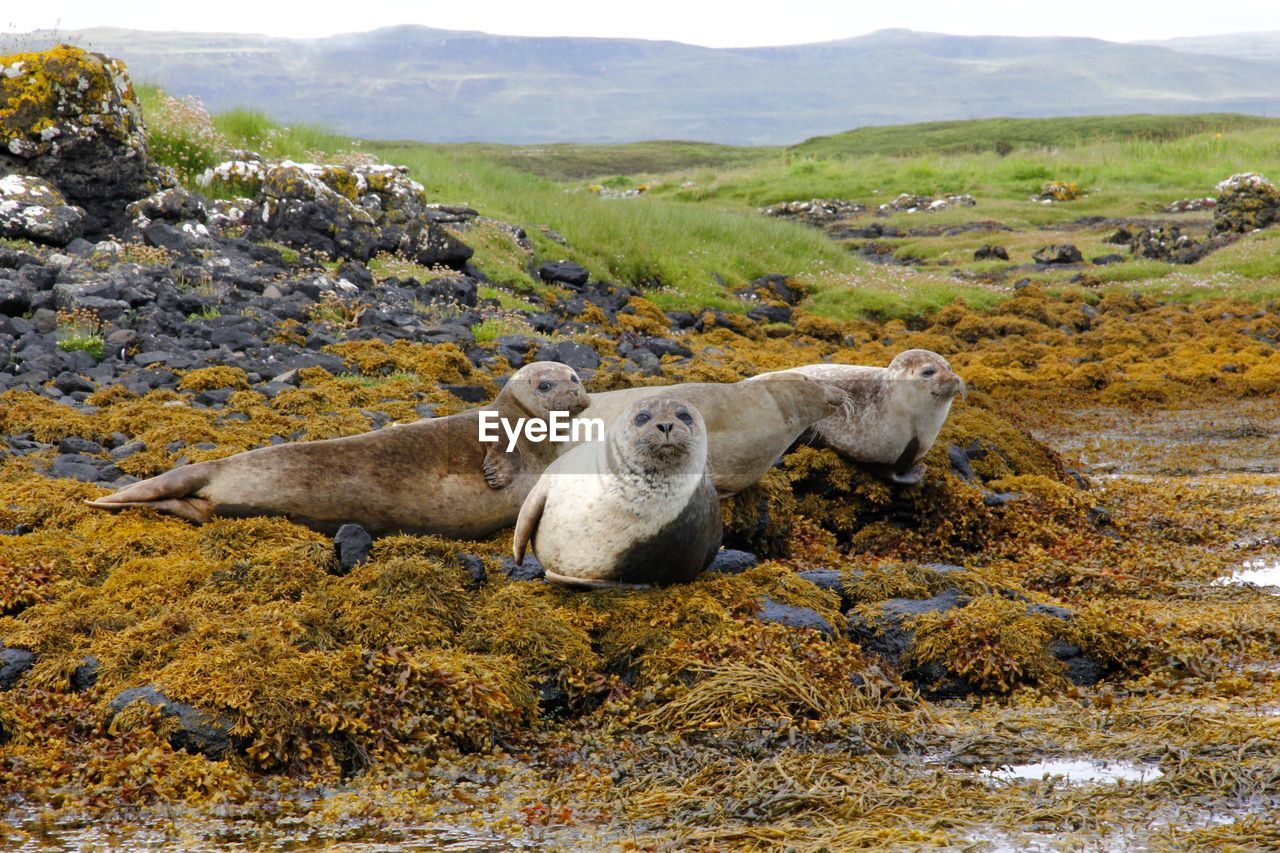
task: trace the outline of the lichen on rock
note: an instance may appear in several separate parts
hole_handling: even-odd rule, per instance
[[[86,211],[85,231],[96,234],[121,225],[122,206],[160,188],[162,173],[147,156],[146,137],[140,107],[123,61],[62,44],[47,51],[0,56],[0,169],[41,177],[53,183],[71,203]]]

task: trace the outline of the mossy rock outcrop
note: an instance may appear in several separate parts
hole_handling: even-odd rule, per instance
[[[0,171],[42,177],[56,185],[69,202],[84,208],[87,214],[86,229],[91,234],[119,227],[125,205],[161,188],[162,172],[149,158],[140,106],[123,62],[69,45],[60,45],[47,51],[0,56]]]
[[[1232,176],[1216,185],[1219,193],[1214,210],[1214,232],[1219,233],[1247,233],[1257,229],[1266,228],[1280,219],[1280,192],[1273,183],[1258,173],[1240,173]]]

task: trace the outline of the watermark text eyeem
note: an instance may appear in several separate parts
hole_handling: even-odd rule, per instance
[[[551,411],[547,419],[533,417],[516,419],[514,423],[492,410],[481,410],[479,414],[478,440],[483,443],[498,443],[504,434],[507,440],[507,452],[513,451],[522,435],[528,441],[538,443],[545,441],[562,442],[604,441],[605,425],[602,418],[583,418],[575,419],[566,411]]]

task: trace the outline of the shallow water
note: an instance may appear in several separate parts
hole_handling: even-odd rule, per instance
[[[1158,767],[1123,761],[1106,761],[1095,759],[1082,758],[1078,759],[1048,759],[1027,764],[1007,765],[986,772],[995,779],[1008,782],[1027,781],[1038,781],[1046,776],[1059,777],[1071,784],[1086,784],[1090,783],[1113,784],[1120,782],[1143,782],[1155,780],[1163,775]]]
[[[1271,593],[1280,595],[1280,560],[1268,559],[1253,559],[1244,561],[1242,568],[1230,575],[1214,580],[1213,585],[1235,585],[1250,584],[1262,587],[1268,587]]]

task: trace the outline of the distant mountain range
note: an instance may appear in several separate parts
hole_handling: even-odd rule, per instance
[[[213,110],[249,105],[282,120],[314,123],[358,137],[446,142],[618,142],[651,139],[688,139],[739,144],[786,144],[859,126],[999,116],[1036,117],[1130,113],[1236,112],[1280,115],[1280,34],[1245,34],[1141,44],[1078,38],[973,37],[890,30],[838,41],[787,47],[715,49],[670,42],[615,39],[514,37],[403,26],[318,39],[296,40],[253,35],[158,32],[101,28],[58,33],[57,39],[124,58],[136,80],[158,83],[173,95],[197,95]],[[15,49],[49,46],[53,33],[3,36],[0,45]]]

